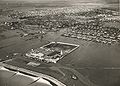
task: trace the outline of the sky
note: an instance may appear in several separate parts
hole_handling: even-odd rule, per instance
[[[96,2],[101,0],[0,0],[3,1],[20,1],[33,2],[45,2],[58,1],[66,1],[70,2],[74,1],[79,2],[86,2],[90,1],[91,2]]]
[[[59,1],[64,1],[74,3],[79,3],[77,2],[81,3],[79,2],[85,2],[98,3],[105,3],[118,2],[118,0],[0,0],[1,1],[11,1],[9,2],[13,1],[16,2],[20,1],[24,2],[22,1],[27,2],[35,2],[33,3],[38,2],[46,2]]]

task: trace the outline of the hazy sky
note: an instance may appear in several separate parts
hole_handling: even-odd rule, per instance
[[[101,0],[0,0],[3,1],[22,1],[33,2],[37,2],[46,1],[50,1],[48,2],[53,1],[74,1],[85,2],[89,2],[87,1],[91,2],[89,1],[94,2],[99,1]]]
[[[98,3],[105,3],[118,2],[118,0],[0,0],[1,1],[19,1],[32,2],[45,2],[58,1],[63,1],[72,2],[70,3],[75,2],[77,2],[75,3],[80,2],[85,2]]]

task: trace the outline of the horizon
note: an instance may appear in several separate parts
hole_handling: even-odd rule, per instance
[[[0,0],[0,2],[5,2],[12,3],[16,3],[20,2],[23,3],[21,2],[26,3],[44,3],[57,2],[62,2],[75,3],[119,3],[119,0],[113,0],[115,1],[111,0],[73,0],[75,1],[71,0]]]

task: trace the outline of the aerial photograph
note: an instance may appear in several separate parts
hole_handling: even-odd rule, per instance
[[[0,0],[0,86],[120,86],[120,0]]]

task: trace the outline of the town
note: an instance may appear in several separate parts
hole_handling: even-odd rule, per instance
[[[14,18],[16,19],[17,17],[17,21],[9,22],[2,22],[1,24],[1,28],[12,29],[10,30],[18,29],[23,31],[24,32],[19,34],[23,37],[33,34],[33,38],[39,38],[39,36],[43,36],[46,33],[50,31],[56,32],[62,29],[66,29],[66,33],[63,33],[62,36],[74,38],[90,41],[106,44],[115,44],[120,42],[120,32],[119,28],[115,26],[118,22],[119,24],[118,12],[113,10],[103,8],[99,9],[95,9],[91,11],[92,10],[85,12],[79,12],[79,8],[75,13],[72,9],[68,8],[64,8],[62,9],[58,9],[52,10],[54,12],[50,12],[51,11],[49,8],[47,12],[43,10],[43,14],[41,15],[39,15],[39,10],[35,9],[36,10],[29,11],[33,14],[28,13],[20,12],[13,11],[12,13],[7,16],[9,16],[14,19]],[[107,23],[110,22],[114,24],[111,26]],[[58,11],[60,10],[60,12]],[[49,11],[50,13],[48,13]],[[39,35],[40,34],[42,35]]]

